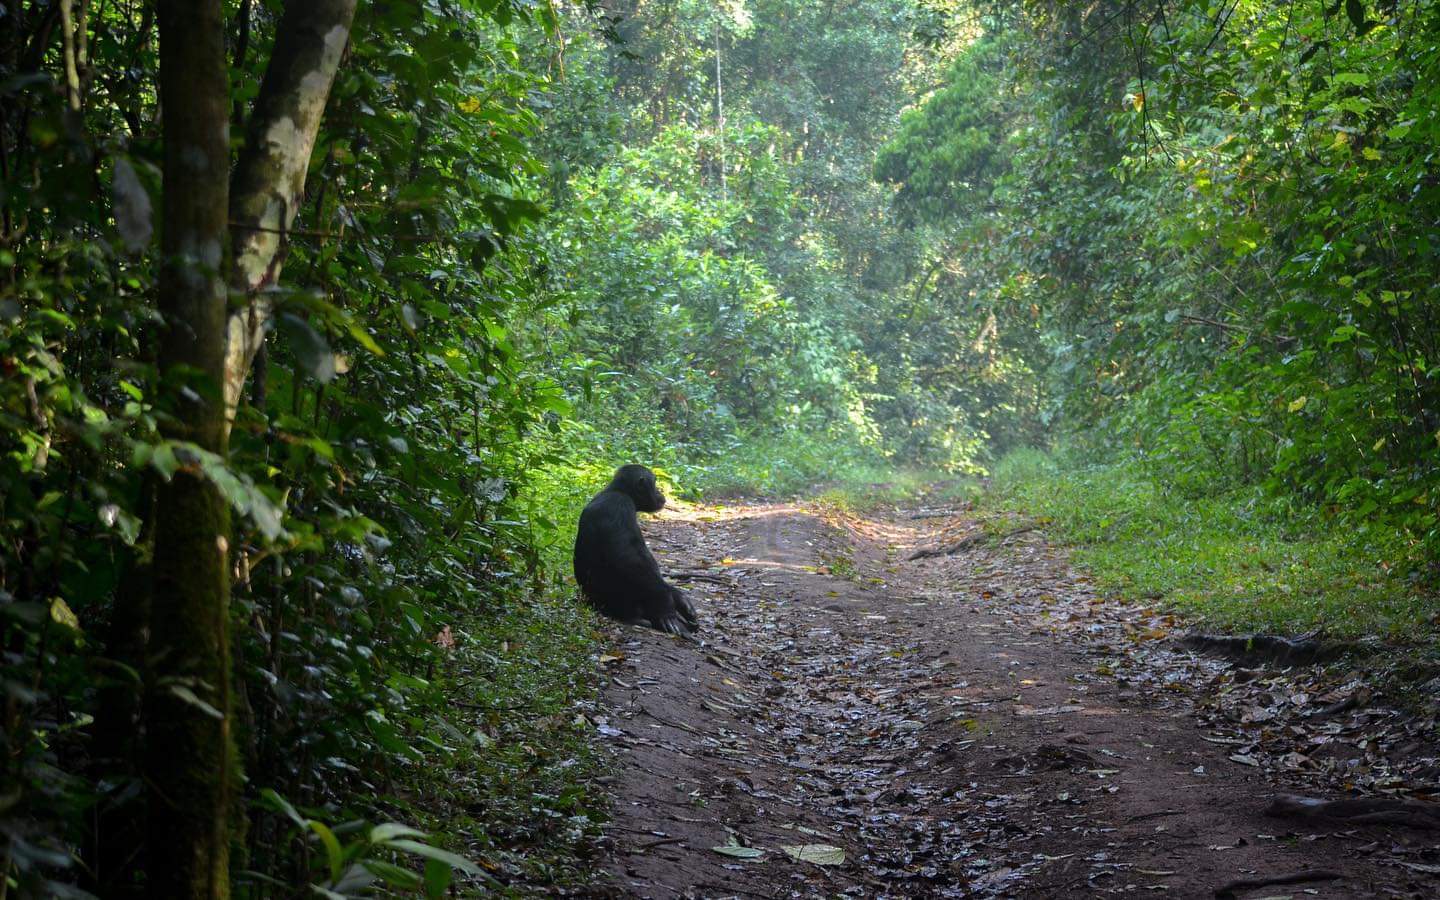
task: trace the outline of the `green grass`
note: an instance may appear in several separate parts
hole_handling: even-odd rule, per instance
[[[793,430],[775,434],[746,436],[735,447],[689,464],[678,465],[669,473],[686,496],[703,499],[745,496],[784,496],[813,495],[817,490],[833,484],[858,484],[884,481],[892,476],[892,468],[878,452],[860,445],[853,438],[828,436]]]
[[[1314,511],[1290,509],[1251,490],[1194,498],[1169,490],[1132,464],[1086,465],[1064,462],[1038,451],[1019,451],[1006,457],[996,466],[992,487],[983,503],[992,510],[1019,510],[1051,520],[1046,527],[1055,536],[1075,546],[1075,560],[1092,572],[1101,588],[1125,598],[1169,607],[1212,627],[1243,632],[1255,630],[1296,633],[1322,627],[1336,636],[1377,636],[1418,642],[1434,637],[1440,602],[1403,575],[1409,547],[1397,532],[1337,523]]]

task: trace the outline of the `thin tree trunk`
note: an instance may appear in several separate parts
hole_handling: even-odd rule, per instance
[[[141,773],[143,686],[149,683],[146,648],[152,591],[151,570],[155,516],[154,499],[158,475],[144,475],[138,505],[143,523],[134,553],[127,559],[117,589],[105,640],[105,657],[134,670],[140,678],[137,685],[117,666],[106,673],[97,690],[90,777],[110,786],[99,795],[83,849],[89,883],[85,887],[97,896],[113,900],[144,896],[136,862],[144,848],[146,812],[144,795],[131,799],[128,787]]]
[[[245,144],[234,174],[230,215],[233,226],[231,288],[249,300],[228,318],[225,364],[226,431],[233,420],[251,364],[263,340],[272,305],[265,292],[278,281],[286,247],[286,236],[303,199],[305,179],[322,116],[348,38],[357,0],[310,0],[304,3],[288,3],[278,27],[277,37],[247,129]]]
[[[235,760],[232,732],[228,624],[228,505],[211,482],[184,466],[157,489],[149,654],[153,676],[145,703],[146,749],[144,767],[149,796],[147,890],[154,897],[228,898],[229,823]],[[172,415],[165,434],[221,454],[225,451],[224,361],[227,294],[223,268],[229,192],[229,110],[222,0],[161,0],[159,7],[164,153],[164,187],[159,308],[165,323],[158,357],[163,396]]]

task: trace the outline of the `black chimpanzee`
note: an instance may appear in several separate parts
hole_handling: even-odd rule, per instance
[[[662,631],[685,636],[698,630],[697,614],[682,592],[662,579],[657,562],[647,546],[638,525],[637,511],[658,512],[665,502],[652,471],[642,465],[625,465],[618,469],[610,483],[587,504],[580,516],[574,554],[574,572],[584,597],[597,611],[624,622],[647,625]]]

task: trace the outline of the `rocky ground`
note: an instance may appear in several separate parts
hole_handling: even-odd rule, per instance
[[[1073,897],[1118,895],[1281,897],[1440,897],[1440,849],[1425,806],[1324,819],[1266,815],[1278,795],[1404,797],[1424,802],[1436,782],[1435,717],[1378,706],[1364,678],[1338,664],[1280,669],[1196,654],[1173,639],[1174,622],[1156,612],[1106,599],[1047,540],[1043,523],[1018,521],[985,530],[964,507],[892,509],[860,517],[813,505],[758,505],[671,510],[644,526],[663,568],[692,595],[704,628],[698,643],[619,625],[601,662],[606,682],[597,730],[615,751],[613,821],[607,830],[609,895],[645,897]],[[910,560],[917,550],[955,548],[953,552]]]

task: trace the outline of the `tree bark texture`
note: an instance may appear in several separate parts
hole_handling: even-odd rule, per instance
[[[226,499],[197,471],[185,467],[157,486],[149,655],[151,678],[144,706],[146,741],[144,768],[148,788],[147,885],[150,897],[228,898],[229,828],[235,756],[231,730],[228,555],[229,515]],[[166,436],[223,454],[225,448],[224,363],[227,290],[224,276],[229,186],[229,110],[222,0],[160,0],[158,5],[161,46],[160,97],[163,110],[164,186],[159,307],[165,324],[159,353],[162,398],[174,417],[166,424]]]
[[[304,195],[306,176],[324,109],[348,39],[357,0],[310,0],[287,4],[248,127],[232,185],[230,217],[233,225],[231,288],[248,300],[228,317],[225,362],[226,431],[239,404],[248,372],[264,337],[272,305],[265,292],[277,283],[284,258],[288,233]]]

